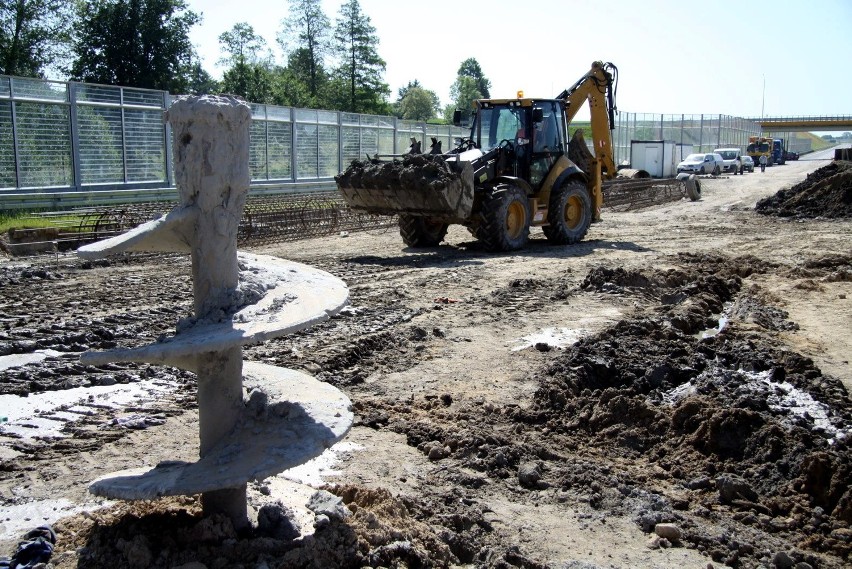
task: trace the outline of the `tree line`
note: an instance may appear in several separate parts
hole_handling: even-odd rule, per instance
[[[385,79],[386,63],[378,54],[379,36],[357,0],[344,0],[333,22],[323,11],[320,0],[291,0],[275,41],[284,53],[284,62],[278,62],[264,39],[247,23],[241,21],[219,35],[223,79],[215,80],[201,65],[200,59],[188,36],[192,28],[201,23],[202,15],[190,10],[185,0],[0,0],[0,72],[7,75],[44,78],[48,75],[86,82],[163,90],[178,94],[235,94],[255,103],[395,116],[408,120],[448,122],[455,108],[469,114],[473,99],[489,97],[490,82],[474,57],[463,61],[450,91],[450,104],[441,109],[439,97],[415,78],[399,89],[394,100]]]

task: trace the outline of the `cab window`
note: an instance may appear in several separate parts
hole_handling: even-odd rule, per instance
[[[503,140],[508,140],[513,142],[518,138],[524,138],[528,136],[526,132],[526,123],[524,111],[519,107],[481,108],[477,116],[479,129],[477,134],[479,138],[478,145],[484,151],[494,148]]]

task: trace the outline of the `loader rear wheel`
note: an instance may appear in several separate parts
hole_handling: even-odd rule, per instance
[[[493,251],[509,251],[521,249],[527,244],[529,235],[530,213],[528,200],[524,191],[520,187],[509,185],[499,185],[484,198],[480,215],[480,222],[477,234],[487,249]]]
[[[571,244],[578,242],[584,238],[590,225],[592,217],[592,209],[590,197],[583,183],[576,181],[571,181],[552,191],[548,208],[548,225],[543,226],[542,229],[547,239],[552,243],[560,245]]]
[[[399,221],[400,233],[405,244],[410,247],[433,247],[439,245],[446,235],[448,230],[448,224],[436,219],[427,217],[406,215],[404,214],[399,216]]]

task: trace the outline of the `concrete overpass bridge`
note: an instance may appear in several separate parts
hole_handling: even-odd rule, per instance
[[[852,115],[835,115],[831,116],[800,116],[782,117],[778,116],[770,117],[755,117],[745,119],[760,125],[762,131],[766,133],[781,132],[785,133],[794,132],[827,131],[852,130]]]

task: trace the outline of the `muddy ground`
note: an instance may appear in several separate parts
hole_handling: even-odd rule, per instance
[[[852,548],[852,506],[850,450],[852,366],[852,224],[848,216],[806,218],[755,213],[755,203],[797,183],[828,161],[801,161],[751,174],[702,180],[702,200],[677,202],[626,213],[607,212],[578,246],[552,247],[537,229],[527,250],[512,254],[486,254],[462,227],[453,227],[440,248],[406,250],[395,231],[351,234],[253,249],[320,267],[346,280],[351,290],[351,309],[307,331],[246,350],[246,358],[308,371],[342,389],[352,399],[357,418],[340,461],[322,480],[347,505],[316,517],[301,510],[315,489],[277,477],[249,485],[253,511],[265,508],[252,532],[238,535],[225,519],[201,519],[196,497],[126,504],[99,502],[85,491],[91,479],[125,468],[196,456],[198,427],[192,374],[145,365],[82,366],[79,351],[143,344],[173,330],[176,320],[191,313],[189,259],[135,255],[92,265],[67,256],[33,263],[7,259],[0,270],[0,354],[55,350],[42,361],[0,371],[0,396],[145,384],[151,395],[117,408],[97,399],[50,416],[64,425],[60,437],[27,438],[0,425],[0,522],[10,529],[52,522],[59,536],[52,560],[56,567],[446,567],[799,567],[848,567]],[[0,553],[12,554],[20,533],[6,532]]]

